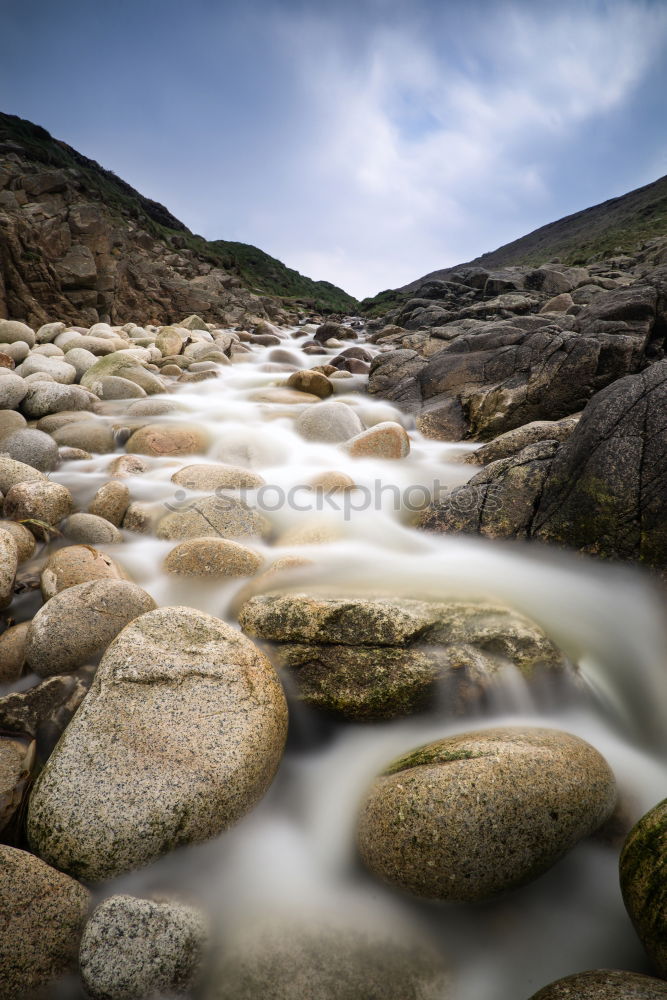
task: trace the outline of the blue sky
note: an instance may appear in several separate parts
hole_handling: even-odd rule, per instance
[[[207,237],[251,242],[314,278],[327,278],[359,296],[402,285],[429,271],[475,257],[556,218],[635,188],[667,173],[667,2],[663,0],[524,0],[506,2],[443,0],[245,0],[59,0],[4,0],[0,5],[0,109],[34,120],[168,207],[193,230]]]

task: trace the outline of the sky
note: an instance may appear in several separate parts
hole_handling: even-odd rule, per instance
[[[471,259],[556,219],[667,175],[667,0],[466,0],[113,0],[0,0],[0,109],[33,120],[170,209],[192,230],[208,238],[251,242],[310,277],[331,280],[359,298],[402,285],[430,271]]]

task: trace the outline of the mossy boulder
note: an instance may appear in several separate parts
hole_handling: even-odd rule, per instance
[[[623,848],[620,860],[620,880],[625,905],[639,937],[660,976],[667,977],[667,798],[643,816],[630,832]]]

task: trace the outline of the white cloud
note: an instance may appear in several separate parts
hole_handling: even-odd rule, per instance
[[[529,217],[531,209],[550,201],[546,170],[556,149],[561,156],[585,124],[620,108],[652,64],[667,35],[667,7],[623,1],[602,7],[590,4],[554,8],[540,4],[505,4],[460,24],[455,46],[446,20],[437,29],[407,14],[401,23],[374,24],[362,44],[348,48],[330,17],[309,15],[274,23],[275,41],[291,53],[309,101],[308,132],[292,155],[296,189],[303,194],[274,216],[275,232],[262,234],[282,257],[306,273],[334,281],[360,296],[407,282],[421,274],[494,247],[480,240],[503,242],[523,232],[506,233],[508,219]]]

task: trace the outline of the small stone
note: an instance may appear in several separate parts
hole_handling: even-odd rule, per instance
[[[663,978],[667,977],[667,880],[665,873],[667,854],[667,798],[642,817],[630,832],[622,850],[620,862],[620,879],[624,903],[637,933],[658,974]]]
[[[80,379],[85,373],[97,360],[96,356],[90,351],[83,348],[75,348],[68,351],[66,357],[67,363],[71,365],[75,368],[77,379]]]
[[[0,451],[3,450],[1,442],[7,437],[16,431],[24,429],[28,426],[24,417],[15,410],[6,409],[0,411]]]
[[[39,354],[30,354],[20,365],[16,372],[24,378],[40,373],[48,374],[56,384],[70,385],[76,381],[77,373],[74,366],[57,358],[45,357]]]
[[[34,535],[40,539],[47,533],[42,525],[55,526],[72,511],[73,503],[72,496],[67,488],[59,484],[46,480],[40,481],[19,483],[11,488],[5,497],[3,511],[5,518],[26,523]]]
[[[28,465],[42,472],[47,472],[55,469],[59,461],[58,447],[53,438],[39,430],[33,429],[22,429],[14,432],[4,439],[1,446],[3,452],[13,459]]]
[[[102,377],[94,383],[96,395],[103,400],[113,400],[136,399],[146,398],[148,394],[139,384],[121,376],[113,376],[111,375]]]
[[[327,377],[320,372],[312,370],[305,369],[292,373],[286,383],[287,387],[293,389],[306,393],[311,394],[323,399],[333,394],[333,387]]]
[[[287,703],[273,667],[248,639],[224,622],[190,608],[167,607],[143,615],[126,627],[108,648],[98,668],[91,689],[38,778],[30,798],[27,835],[34,850],[63,869],[91,881],[113,877],[146,864],[181,845],[203,841],[229,827],[255,804],[271,784],[282,755],[287,725]]]
[[[139,1000],[159,995],[188,992],[196,986],[201,976],[207,940],[207,926],[202,914],[193,908],[175,901],[161,902],[115,894],[95,909],[85,928],[81,942],[79,961],[82,979],[88,996],[93,1000]]]
[[[135,502],[130,503],[124,515],[122,524],[123,530],[145,535],[153,534],[160,519],[164,514],[164,504],[152,502]]]
[[[194,425],[158,424],[145,426],[134,432],[126,444],[126,450],[130,453],[137,453],[152,456],[173,456],[193,454],[204,452],[208,449],[209,443],[208,434]]]
[[[77,422],[70,422],[56,430],[52,432],[53,439],[59,445],[77,448],[92,453],[109,453],[115,451],[116,443],[111,428],[103,422],[88,419]]]
[[[145,400],[139,400],[131,404],[126,411],[128,416],[159,416],[183,410],[182,405],[173,400],[153,399],[147,399]]]
[[[7,629],[0,637],[0,684],[10,684],[15,682],[21,675],[25,661],[25,652],[29,622],[24,622]]]
[[[109,579],[122,580],[127,579],[125,572],[111,557],[89,545],[73,545],[58,549],[48,558],[41,575],[40,584],[44,602],[62,591],[77,584],[99,579]]]
[[[69,541],[87,545],[106,544],[120,544],[123,540],[122,534],[115,525],[101,517],[90,513],[79,512],[69,516],[64,522],[61,531]]]
[[[82,449],[65,446],[58,449],[60,461],[63,462],[89,460],[93,457],[91,453]]]
[[[307,440],[337,443],[349,440],[363,431],[363,425],[354,411],[344,403],[338,401],[325,403],[310,407],[300,413],[296,420],[295,425],[297,432]]]
[[[18,548],[14,537],[6,531],[0,531],[0,608],[8,606],[13,598],[14,583],[18,566]]]
[[[0,368],[11,370],[15,367],[15,362],[13,358],[9,355],[0,350]]]
[[[129,505],[130,495],[129,488],[123,483],[112,480],[102,485],[95,494],[88,508],[89,513],[105,519],[117,527],[122,526],[123,518]]]
[[[150,464],[144,459],[135,455],[121,455],[112,461],[108,467],[108,471],[111,476],[115,478],[126,478],[137,475],[142,475],[150,469]]]
[[[190,505],[187,509],[169,513],[159,521],[157,528],[157,537],[169,540],[181,540],[210,536],[215,533],[222,538],[234,538],[250,536],[266,536],[270,531],[270,523],[264,515],[248,506],[245,502],[230,495],[222,495],[203,498]]]
[[[17,547],[19,564],[27,560],[34,554],[36,546],[35,536],[25,526],[14,521],[6,520],[0,520],[0,531],[8,532],[13,537]]]
[[[263,477],[256,473],[244,468],[231,465],[202,463],[185,466],[172,475],[171,481],[176,484],[192,490],[203,491],[208,491],[220,489],[257,489],[266,483]]]
[[[64,975],[76,969],[79,941],[87,915],[89,892],[73,879],[52,868],[31,854],[6,845],[0,845],[0,910],[3,914],[3,933],[0,937],[0,967],[2,971],[3,997],[13,1000],[31,997]]]
[[[29,387],[21,376],[14,373],[8,370],[3,367],[0,371],[0,408],[10,410],[16,409],[28,393]]]
[[[12,487],[20,483],[41,482],[48,482],[47,478],[43,473],[31,466],[23,462],[18,461],[7,456],[0,455],[0,491],[6,495]]]
[[[2,319],[0,322],[0,343],[6,343],[25,342],[29,347],[33,347],[35,343],[35,334],[32,328],[21,322],[14,320]]]
[[[582,839],[596,830],[612,813],[616,800],[615,778],[604,758],[590,745],[571,734],[551,729],[508,727],[476,731],[446,738],[417,749],[392,763],[373,783],[362,806],[358,827],[358,846],[366,867],[385,881],[420,896],[433,899],[467,901],[486,899],[535,879]]]
[[[206,537],[183,541],[168,553],[164,563],[165,571],[177,575],[215,578],[249,576],[257,572],[263,563],[262,557],[251,549],[230,540],[216,537]]]
[[[319,402],[320,397],[316,395],[287,388],[278,387],[257,390],[250,395],[249,399],[254,402],[291,405],[304,404],[310,404]]]
[[[80,386],[74,385],[63,385],[53,382],[40,382],[29,385],[27,392],[21,403],[21,410],[27,418],[37,420],[47,415],[67,410],[91,410],[97,398]]]
[[[663,980],[632,972],[613,970],[593,970],[566,977],[550,984],[533,995],[529,1000],[667,1000],[667,983]]]
[[[310,480],[309,485],[312,489],[326,493],[332,493],[350,490],[356,487],[354,480],[348,475],[338,471],[333,470],[318,474]]]
[[[407,433],[403,427],[397,423],[387,421],[378,424],[363,432],[345,443],[345,450],[354,458],[374,458],[396,460],[406,457],[410,450],[410,441]]]
[[[54,596],[40,609],[32,620],[27,642],[26,665],[40,676],[44,677],[73,671],[104,650],[120,631],[133,619],[155,607],[153,599],[137,585],[123,580],[99,579],[69,587]]]

